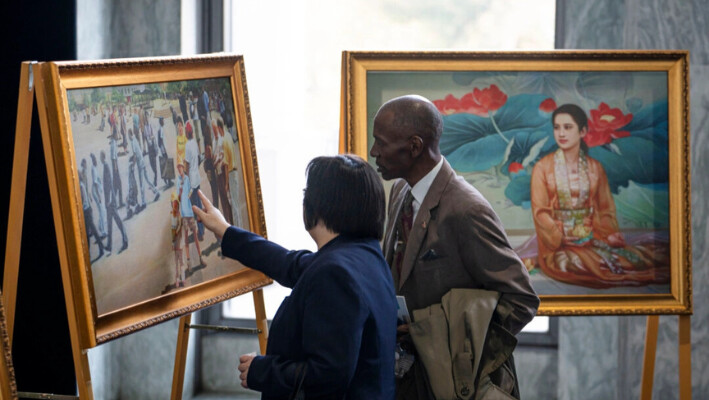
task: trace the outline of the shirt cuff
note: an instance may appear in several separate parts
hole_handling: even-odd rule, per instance
[[[262,356],[255,356],[251,362],[247,376],[247,385],[249,389],[255,390],[261,392],[263,391],[263,384],[260,380],[263,376],[262,372],[266,361],[266,357]]]

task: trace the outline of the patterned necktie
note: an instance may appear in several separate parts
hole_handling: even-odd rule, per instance
[[[396,246],[393,260],[398,276],[401,277],[401,270],[406,246],[413,222],[413,196],[410,189],[406,195],[397,220],[396,229]]]

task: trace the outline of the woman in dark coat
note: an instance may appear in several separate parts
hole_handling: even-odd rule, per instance
[[[372,167],[359,157],[350,154],[331,157],[319,157],[311,161],[307,168],[307,182],[303,203],[305,227],[318,246],[318,251],[289,251],[257,235],[229,225],[219,211],[200,193],[205,209],[193,208],[206,227],[222,238],[222,253],[250,267],[262,271],[284,286],[292,288],[291,295],[283,301],[271,325],[267,354],[262,356],[241,355],[239,369],[243,386],[262,392],[262,399],[287,399],[302,376],[305,398],[394,399],[394,362],[397,307],[390,270],[381,252],[379,241],[382,237],[385,208],[384,192],[380,179]]]

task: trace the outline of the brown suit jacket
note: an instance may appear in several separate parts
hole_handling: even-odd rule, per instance
[[[528,272],[519,258],[511,247],[498,217],[486,199],[472,186],[456,174],[445,159],[441,168],[422,203],[412,227],[402,263],[401,277],[393,268],[392,273],[397,294],[405,296],[409,310],[420,309],[440,302],[443,295],[453,288],[485,289],[499,292],[501,296],[496,312],[496,320],[512,334],[517,334],[534,316],[540,302],[530,283]],[[399,180],[393,185],[390,197],[387,226],[383,249],[387,261],[391,266],[396,239],[395,224],[409,185],[403,180]]]

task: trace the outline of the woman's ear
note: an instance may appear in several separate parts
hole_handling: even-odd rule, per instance
[[[581,138],[585,137],[588,132],[588,126],[586,126],[580,130],[579,133]]]

